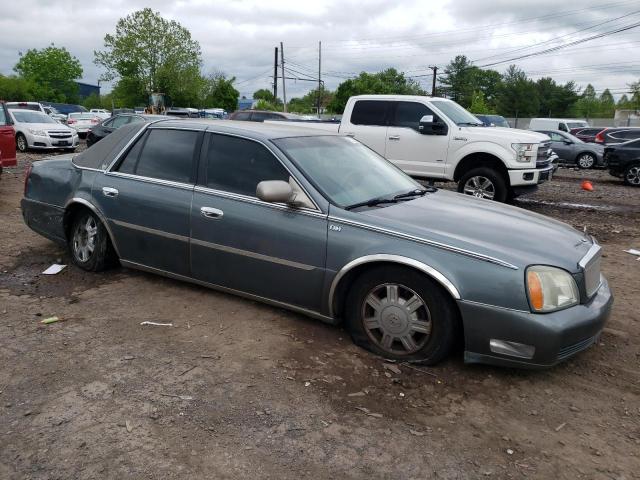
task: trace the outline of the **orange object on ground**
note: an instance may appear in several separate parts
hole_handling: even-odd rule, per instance
[[[584,190],[588,191],[592,191],[594,190],[593,186],[591,182],[586,180],[582,182],[581,187]]]

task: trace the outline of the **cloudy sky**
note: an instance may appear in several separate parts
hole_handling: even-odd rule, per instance
[[[102,70],[93,64],[93,52],[102,48],[104,35],[114,31],[117,20],[128,13],[148,6],[188,28],[202,47],[205,73],[217,70],[236,77],[241,94],[249,96],[258,88],[272,88],[274,46],[284,41],[285,59],[290,69],[288,77],[317,78],[318,58],[318,41],[322,41],[322,74],[328,88],[335,88],[341,81],[362,71],[374,72],[389,67],[395,67],[418,80],[430,91],[429,65],[436,65],[442,68],[456,55],[463,54],[480,66],[501,61],[492,68],[502,71],[511,63],[516,63],[533,77],[551,76],[561,83],[574,79],[581,87],[591,82],[598,92],[609,87],[616,97],[628,89],[627,84],[640,79],[640,28],[632,29],[554,51],[510,62],[506,60],[620,29],[640,22],[640,3],[636,0],[564,0],[484,0],[335,0],[297,1],[289,0],[156,0],[144,2],[137,0],[94,2],[70,0],[24,0],[3,2],[0,18],[0,74],[10,74],[20,51],[47,46],[51,42],[65,47],[82,62],[85,82],[96,84]],[[314,85],[309,81],[287,80],[287,97],[300,96]]]

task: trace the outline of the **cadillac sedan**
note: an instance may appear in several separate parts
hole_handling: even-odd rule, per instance
[[[457,339],[464,339],[466,361],[528,367],[549,367],[591,346],[597,339],[610,312],[612,298],[607,282],[600,272],[601,249],[593,238],[559,222],[512,207],[420,185],[377,154],[352,138],[282,125],[245,122],[167,119],[124,126],[82,154],[36,162],[27,174],[22,210],[25,221],[32,229],[50,239],[68,245],[75,263],[84,270],[101,271],[118,259],[122,265],[180,279],[297,311],[333,324],[343,322],[356,343],[386,358],[434,364],[446,357]]]

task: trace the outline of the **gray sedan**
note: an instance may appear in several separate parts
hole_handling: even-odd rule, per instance
[[[434,364],[447,356],[458,337],[465,342],[465,361],[532,367],[552,366],[595,343],[611,310],[612,296],[600,269],[601,249],[593,238],[557,221],[510,206],[422,186],[355,139],[283,125],[201,120],[163,120],[125,126],[79,155],[36,162],[27,174],[22,210],[25,221],[36,232],[69,246],[74,262],[84,270],[101,271],[118,259],[122,265],[187,281],[301,312],[332,324],[343,322],[357,344],[388,358]]]
[[[551,148],[559,156],[559,163],[575,165],[580,168],[585,169],[604,166],[604,158],[603,160],[604,146],[597,144],[584,142],[575,136],[563,131],[555,130],[538,130],[538,132],[548,135],[551,140]]]

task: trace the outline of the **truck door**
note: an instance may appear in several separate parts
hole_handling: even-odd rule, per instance
[[[341,125],[340,132],[353,137],[381,155],[385,157],[387,127],[390,111],[391,102],[384,100],[357,100],[354,105],[348,122]]]
[[[435,178],[444,177],[449,143],[449,135],[427,135],[419,133],[418,129],[420,120],[424,116],[433,116],[435,121],[436,114],[428,107],[420,102],[408,101],[393,102],[386,138],[386,158],[410,175],[420,177],[431,177]]]

